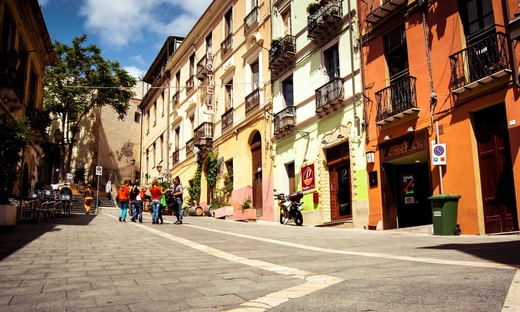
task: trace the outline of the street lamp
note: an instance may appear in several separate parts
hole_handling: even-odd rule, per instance
[[[162,182],[161,172],[162,170],[162,165],[157,165],[156,167],[159,174],[159,176]]]
[[[53,134],[55,142],[60,146],[59,161],[59,167],[57,171],[58,173],[58,184],[61,180],[62,182],[63,162],[63,154],[62,156],[64,146],[63,144],[64,134],[59,128]]]
[[[131,162],[131,167],[130,178],[131,182],[133,177],[134,179],[134,171],[135,159],[133,158],[129,161]]]

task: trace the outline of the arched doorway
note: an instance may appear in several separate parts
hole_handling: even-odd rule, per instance
[[[257,131],[254,135],[250,145],[252,165],[252,204],[253,208],[256,208],[257,216],[260,217],[263,215],[262,206],[263,208],[262,195],[262,141],[261,134]]]

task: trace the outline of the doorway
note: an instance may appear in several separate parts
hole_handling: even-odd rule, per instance
[[[261,136],[259,132],[255,132],[252,142],[250,146],[252,163],[253,172],[252,173],[252,204],[253,208],[256,208],[257,213],[257,217],[261,217],[263,215],[262,184],[263,177],[262,174],[262,155]]]
[[[504,104],[503,103],[479,111],[474,114],[476,137],[478,149],[480,173],[484,214],[485,230],[486,234],[495,233],[518,231],[518,222],[514,180],[506,116]]]

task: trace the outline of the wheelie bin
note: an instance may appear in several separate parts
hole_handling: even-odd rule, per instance
[[[461,233],[459,225],[457,224],[458,202],[461,197],[460,195],[452,194],[441,194],[437,195],[434,195],[428,198],[428,199],[432,201],[433,206],[432,210],[433,218],[433,235],[460,235]]]

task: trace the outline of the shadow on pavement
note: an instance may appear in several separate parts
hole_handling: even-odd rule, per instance
[[[13,227],[0,227],[0,261],[17,251],[46,233],[60,231],[59,225],[71,225],[86,226],[97,216],[95,215],[74,214],[74,216],[58,218],[49,222],[34,223],[20,223]]]
[[[520,265],[520,240],[515,241],[483,243],[459,244],[445,244],[436,246],[422,247],[420,248],[424,249],[455,250],[478,257],[482,259],[488,260],[493,262],[516,266]]]

